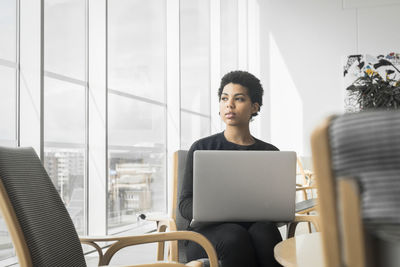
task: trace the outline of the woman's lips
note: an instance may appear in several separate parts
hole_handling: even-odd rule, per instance
[[[226,113],[225,116],[226,118],[230,119],[234,117],[235,117],[235,115],[237,114],[233,113],[229,112],[231,113]]]

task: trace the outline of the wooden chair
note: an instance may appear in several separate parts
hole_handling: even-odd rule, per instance
[[[316,210],[317,202],[317,198],[311,197],[313,198],[309,198],[309,192],[312,196],[313,194],[312,190],[318,189],[314,186],[304,186],[301,184],[296,184],[296,191],[301,191],[303,195],[304,200],[303,200],[296,202],[296,213],[299,214],[308,214],[311,212]]]
[[[328,118],[318,127],[314,131],[311,139],[313,162],[319,196],[319,212],[321,219],[320,223],[326,267],[348,266],[353,267],[376,266],[400,266],[400,173],[400,112],[377,111],[373,112],[364,112]]]
[[[302,192],[303,200],[296,202],[296,213],[302,215],[300,214],[305,214],[309,215],[311,211],[312,212],[317,210],[317,198],[313,195],[316,188],[313,184],[314,176],[312,172],[308,170],[304,170],[303,166],[298,156],[297,161],[297,166],[298,172],[297,174],[301,176],[303,183],[301,184],[296,184],[296,192]],[[311,234],[311,224],[309,221],[308,226],[309,231]]]
[[[186,158],[188,151],[184,150],[179,150],[174,153],[173,167],[174,169],[172,193],[171,199],[172,207],[172,217],[148,214],[147,219],[152,220],[157,222],[159,232],[164,232],[168,230],[174,231],[187,229],[188,225],[187,221],[181,215],[178,208],[179,195],[181,191],[182,183],[184,175],[184,171],[186,164]],[[185,247],[181,241],[174,241],[170,243],[169,254],[169,259],[175,261],[182,262],[186,262]],[[317,216],[307,215],[296,215],[294,221],[289,223],[288,232],[288,237],[294,236],[296,225],[301,222],[312,222],[318,232],[318,220]],[[164,243],[159,243],[159,254],[164,253]],[[201,258],[200,261],[207,265],[207,260]]]
[[[86,266],[85,260],[80,241],[95,247],[99,254],[99,265],[108,265],[112,257],[117,251],[124,247],[139,244],[175,240],[191,240],[203,246],[210,259],[211,266],[217,267],[217,259],[215,251],[211,243],[204,237],[196,233],[184,231],[141,235],[142,236],[105,237],[93,238],[87,237],[79,239],[71,219],[60,197],[37,155],[32,148],[8,148],[0,147],[0,207],[14,245],[19,262],[19,266],[24,267],[38,266],[42,267],[51,266],[63,267],[80,266]],[[150,264],[134,265],[138,267],[187,266],[199,266],[197,262],[192,262],[187,265],[179,264],[175,262],[159,262]],[[104,255],[97,242],[109,242],[114,241]]]
[[[312,171],[303,168],[303,165],[301,160],[300,157],[297,157],[297,175],[301,175],[302,181],[301,185],[304,186],[312,186],[314,182],[314,175]]]

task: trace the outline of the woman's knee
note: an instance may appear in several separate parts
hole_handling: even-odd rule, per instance
[[[226,239],[231,241],[233,242],[238,241],[245,240],[250,237],[249,236],[248,231],[242,226],[238,224],[232,223],[224,223],[219,226],[218,233],[225,237],[226,237]]]
[[[245,228],[238,224],[230,223],[225,223],[218,227],[217,237],[220,242],[216,245],[222,247],[227,251],[233,251],[231,252],[237,251],[245,246],[251,246],[251,238],[248,232]]]
[[[217,252],[218,258],[221,262],[223,267],[245,267],[256,267],[256,253],[253,246],[250,235],[246,228],[238,224],[232,223],[223,223],[225,224],[214,225],[198,230],[210,240]],[[193,260],[200,255],[199,251],[200,247],[191,244],[189,247],[188,260]]]
[[[257,222],[253,224],[252,224],[249,229],[248,231],[249,233],[252,237],[257,236],[261,237],[259,236],[269,237],[273,239],[277,239],[277,240],[281,241],[282,239],[280,232],[275,223],[267,222]]]

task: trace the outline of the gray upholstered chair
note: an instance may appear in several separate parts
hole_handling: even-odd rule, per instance
[[[0,207],[10,233],[18,258],[20,267],[28,267],[32,266],[45,267],[49,266],[56,267],[86,266],[84,256],[80,242],[94,246],[99,251],[99,265],[109,264],[112,256],[121,248],[132,245],[173,240],[190,240],[200,243],[205,249],[209,257],[212,266],[217,267],[216,253],[210,242],[201,235],[190,232],[175,232],[137,236],[88,238],[79,238],[76,232],[72,221],[61,199],[38,157],[32,148],[8,148],[0,147]],[[103,255],[101,249],[95,242],[105,242],[115,241]],[[136,266],[177,266],[187,266],[180,263],[156,263]],[[198,263],[194,262],[189,266],[198,266]]]
[[[178,208],[178,203],[180,196],[186,163],[186,159],[188,151],[184,150],[179,150],[174,153],[174,170],[172,192],[171,200],[172,206],[172,217],[165,216],[153,215],[147,215],[147,220],[152,220],[157,222],[159,232],[165,232],[167,229],[172,231],[181,230],[186,230],[188,226],[187,220],[182,217]],[[183,263],[187,262],[184,243],[183,241],[174,241],[170,243],[169,256],[170,260],[177,261]],[[312,222],[318,232],[318,220],[317,216],[309,215],[296,215],[295,220],[288,225],[288,237],[292,237],[295,232],[296,225],[301,222]],[[208,259],[199,259],[198,261],[203,263],[203,267],[209,266]],[[164,253],[164,243],[159,243],[159,253]]]
[[[319,196],[319,213],[321,217],[320,223],[326,267],[348,266],[350,267],[383,266],[387,267],[400,266],[400,111],[370,111],[327,118],[312,134],[312,146],[313,162]]]

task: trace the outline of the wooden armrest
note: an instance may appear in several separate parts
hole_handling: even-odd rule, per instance
[[[158,262],[151,264],[144,264],[125,266],[118,266],[121,267],[203,267],[203,263],[199,261],[192,261],[190,262],[185,264],[174,262]],[[112,266],[108,266],[110,267],[114,266],[113,264]],[[104,267],[106,267],[105,265]]]
[[[170,219],[171,218],[167,215],[169,214],[161,213],[148,213],[146,214],[142,214],[144,215],[144,219],[148,221],[161,221]]]
[[[81,243],[92,246],[96,249],[98,253],[100,258],[103,257],[101,248],[94,242],[104,242],[117,241],[126,236],[80,236]],[[166,232],[167,228],[170,231],[177,231],[177,227],[175,222],[172,218],[168,218],[166,215],[157,217],[155,216],[149,217],[144,218],[147,220],[154,221],[157,223],[157,232],[159,233]],[[178,245],[177,241],[171,241],[170,248],[170,260],[174,261],[178,261]],[[165,245],[165,241],[160,241],[157,245],[157,260],[159,261],[164,260]]]
[[[165,232],[166,228],[169,228],[170,231],[176,231],[177,229],[176,224],[174,219],[170,217],[166,214],[162,213],[150,213],[148,214],[143,214],[143,219],[149,221],[153,221],[157,223],[158,231],[159,232]]]
[[[295,217],[293,221],[296,222],[312,222],[317,221],[319,220],[319,216],[315,215],[295,215]]]
[[[317,189],[317,187],[311,186],[298,186],[300,187],[296,187],[296,191],[301,190],[306,190]]]
[[[291,222],[289,222],[287,232],[287,238],[294,237],[297,224],[301,222],[311,222],[314,226],[316,230],[316,231],[320,231],[319,228],[319,216],[313,215],[296,215],[293,221]]]
[[[186,264],[185,266],[196,267],[203,267],[203,263],[199,261],[193,261],[191,262]]]
[[[146,214],[142,214],[141,218],[148,221],[152,221],[156,222],[157,226],[157,232],[161,233],[162,232],[166,232],[167,228],[170,231],[177,231],[177,228],[175,220],[164,213],[148,213]],[[170,245],[169,258],[169,259],[173,261],[178,261],[178,245],[177,241],[171,241]],[[165,243],[166,242],[158,242],[157,251],[157,260],[164,260]]]
[[[296,223],[303,222],[311,222],[314,226],[317,232],[318,230],[319,232],[319,216],[315,215],[296,215],[293,222],[298,222]]]
[[[316,187],[312,186],[307,186],[297,185],[297,184],[295,185],[299,187],[296,187],[296,193],[297,191],[301,191],[303,192],[303,196],[305,200],[308,200],[307,190],[317,189]],[[312,192],[311,193],[312,195]]]
[[[178,263],[174,263],[170,262],[171,263],[163,262],[159,262],[152,264],[143,264],[131,266],[123,266],[126,267],[162,267],[166,266],[164,267],[203,267],[203,263],[198,261],[192,261],[192,262],[185,264]]]
[[[185,231],[173,231],[175,232],[159,233],[155,233],[136,236],[122,236],[118,237],[114,236],[106,237],[84,237],[80,238],[82,244],[87,244],[93,246],[98,250],[99,254],[99,265],[108,265],[112,257],[121,249],[125,247],[135,245],[149,243],[161,242],[177,240],[189,240],[197,243],[203,247],[210,261],[210,267],[218,267],[218,263],[216,253],[214,248],[210,242],[206,238],[200,234],[195,232]],[[95,242],[108,242],[110,241],[116,241],[108,249],[104,255],[100,253],[101,249]]]
[[[177,231],[177,228],[175,220],[169,217],[168,216],[167,214],[163,213],[149,213],[145,215],[142,218],[148,221],[152,221],[156,222],[157,226],[157,232],[161,233],[162,232],[166,232],[167,228],[170,231]],[[170,248],[169,259],[173,261],[178,261],[178,245],[177,241],[171,241],[170,246]],[[159,261],[164,259],[165,243],[166,242],[158,242],[157,249],[157,260],[160,260]]]

